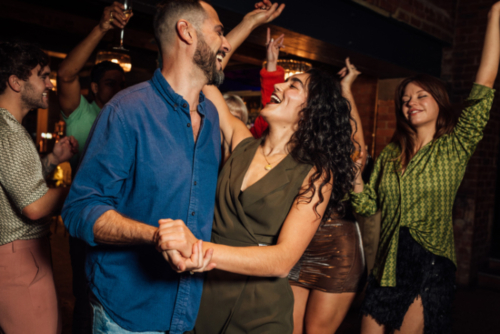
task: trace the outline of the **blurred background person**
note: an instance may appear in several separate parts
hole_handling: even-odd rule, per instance
[[[49,77],[50,72],[48,55],[32,44],[1,42],[0,48],[0,242],[0,331],[10,334],[38,333],[51,334],[61,332],[61,321],[52,269],[49,239],[51,216],[60,210],[70,188],[48,188],[45,179],[59,164],[71,158],[78,151],[78,142],[72,137],[65,137],[56,143],[52,152],[41,160],[30,136],[21,123],[23,119],[31,109],[39,108],[48,109],[48,93],[53,87]]]

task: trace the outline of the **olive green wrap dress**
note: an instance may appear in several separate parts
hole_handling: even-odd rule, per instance
[[[312,166],[298,163],[289,155],[285,158],[262,178],[242,192],[241,188],[244,176],[262,140],[248,137],[237,146],[220,173],[217,188],[215,214],[212,232],[212,242],[237,247],[275,245],[282,226],[306,177]],[[284,334],[293,332],[293,294],[287,278],[246,276],[215,269],[207,273],[198,318],[193,332],[197,334],[208,334],[227,333],[231,334],[248,333],[277,333]]]

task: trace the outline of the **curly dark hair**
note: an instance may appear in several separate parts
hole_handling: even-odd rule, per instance
[[[33,44],[22,42],[0,42],[0,94],[3,94],[6,88],[10,76],[14,75],[23,81],[27,81],[31,75],[31,71],[38,65],[40,65],[42,69],[49,64],[49,56],[37,46]]]
[[[333,183],[332,193],[322,220],[325,221],[332,216],[341,216],[345,215],[346,197],[352,189],[356,173],[356,166],[351,157],[355,150],[355,145],[352,140],[353,133],[351,123],[356,124],[350,115],[351,109],[349,101],[343,97],[339,80],[332,74],[327,71],[314,68],[306,72],[310,75],[307,82],[308,93],[307,105],[300,113],[300,120],[298,124],[298,129],[292,136],[289,143],[291,150],[291,154],[296,162],[313,165],[316,170],[312,176],[308,186],[302,189],[298,195],[299,199],[310,203],[317,189],[320,199],[313,208],[317,211],[317,206],[324,201],[322,194],[322,188],[329,183]],[[314,183],[322,178],[319,190]]]
[[[124,70],[123,69],[119,64],[111,62],[112,61],[102,61],[94,66],[92,69],[90,74],[91,82],[95,83],[99,83],[99,82],[107,71],[114,70],[120,71],[123,75],[124,74]]]

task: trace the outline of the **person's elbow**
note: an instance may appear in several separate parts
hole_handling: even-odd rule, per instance
[[[289,269],[283,269],[279,271],[278,272],[276,276],[277,277],[281,278],[285,278],[288,277],[289,274],[292,268],[287,268]]]
[[[290,272],[293,268],[297,261],[284,261],[279,265],[275,266],[275,271],[273,276],[281,278],[287,278]]]

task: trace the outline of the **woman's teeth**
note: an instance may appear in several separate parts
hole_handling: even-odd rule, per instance
[[[273,95],[271,97],[271,101],[272,101],[279,104],[280,102],[281,104],[281,101],[277,96]]]

